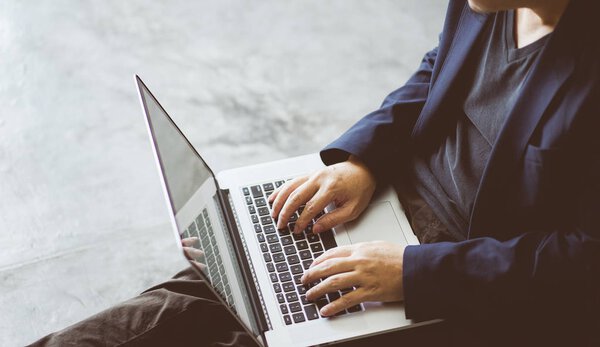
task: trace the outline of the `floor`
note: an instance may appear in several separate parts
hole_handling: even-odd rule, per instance
[[[133,81],[135,72],[142,77],[215,171],[317,151],[365,114],[377,107],[386,94],[403,83],[418,65],[423,53],[435,46],[446,6],[435,0],[358,0],[254,1],[232,0],[151,2],[110,0],[102,2],[63,0],[49,2],[5,0],[0,3],[0,212],[0,346],[24,345],[52,331],[58,330],[127,298],[167,278],[186,265],[176,250]]]

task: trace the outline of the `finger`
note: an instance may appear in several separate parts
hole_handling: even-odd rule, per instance
[[[353,250],[353,246],[348,245],[346,246],[339,246],[328,250],[313,261],[310,267],[311,268],[316,266],[328,259],[351,256]]]
[[[201,272],[206,274],[208,273],[208,269],[207,265],[194,260],[191,260],[190,263],[194,266],[198,268]]]
[[[291,181],[287,182],[286,182],[280,186],[275,189],[268,198],[267,201],[270,203],[272,203],[275,199],[281,190],[289,184],[287,183],[291,183]]]
[[[188,247],[193,247],[199,242],[199,238],[197,237],[189,237],[181,240],[183,246]]]
[[[305,204],[305,208],[296,222],[294,232],[296,232],[304,230],[316,215],[322,211],[331,201],[331,193],[323,189],[319,189],[315,195]]]
[[[308,177],[304,176],[292,180],[287,182],[277,189],[281,189],[277,194],[272,207],[272,212],[271,216],[274,218],[278,218],[279,213],[281,209],[286,201],[289,195],[308,179]]]
[[[318,186],[314,182],[309,180],[304,183],[300,186],[293,192],[289,195],[285,203],[281,209],[278,216],[277,225],[278,229],[282,229],[286,226],[288,221],[292,214],[296,212],[300,206],[310,199],[318,190]]]
[[[356,260],[346,257],[341,258],[329,259],[314,267],[309,268],[304,274],[301,278],[301,282],[306,285],[314,282],[319,279],[341,273],[350,271],[354,269],[356,264]]]
[[[341,297],[335,300],[324,307],[320,311],[321,316],[332,316],[339,312],[358,304],[365,300],[364,299],[366,291],[359,287],[359,288],[341,296]]]
[[[201,250],[195,248],[189,247],[183,247],[183,250],[186,257],[191,260],[200,258],[204,256],[204,252]]]
[[[319,233],[328,230],[338,225],[348,221],[352,220],[352,210],[349,205],[345,205],[335,209],[332,211],[325,214],[320,218],[316,221],[313,227],[313,233]]]
[[[316,285],[306,292],[306,298],[310,301],[314,301],[328,293],[351,287],[356,286],[360,284],[358,280],[356,272],[346,272],[331,276]]]

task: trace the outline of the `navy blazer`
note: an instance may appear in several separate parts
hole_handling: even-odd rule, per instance
[[[407,247],[404,256],[404,293],[407,317],[419,319],[465,317],[477,319],[505,313],[535,318],[552,311],[559,317],[592,314],[599,317],[600,244],[600,115],[598,18],[593,17],[595,1],[572,0],[528,76],[523,88],[494,145],[477,193],[466,241],[454,243],[448,242]],[[426,54],[419,68],[406,84],[389,95],[380,108],[362,119],[320,153],[327,165],[345,160],[350,152],[363,160],[380,182],[400,180],[413,154],[438,144],[461,111],[469,86],[474,47],[492,16],[473,12],[465,1],[450,1],[438,47]]]

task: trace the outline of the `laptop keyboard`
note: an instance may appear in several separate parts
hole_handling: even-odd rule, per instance
[[[325,251],[337,246],[332,231],[330,230],[317,234],[312,233],[312,224],[326,212],[320,212],[303,232],[296,234],[292,233],[295,223],[304,207],[304,205],[290,217],[287,228],[280,230],[276,229],[275,222],[271,216],[271,207],[267,200],[273,191],[285,183],[282,179],[275,182],[271,182],[242,188],[246,203],[262,253],[264,262],[268,271],[274,293],[284,322],[288,325],[323,318],[319,313],[319,309],[343,295],[355,289],[352,287],[327,294],[315,302],[307,302],[305,295],[307,289],[300,281],[304,271],[308,269],[312,262]],[[356,305],[337,314],[339,315],[365,310],[361,305]],[[310,285],[315,286],[320,280]]]
[[[206,264],[206,270],[204,272],[210,280],[216,290],[221,296],[235,312],[235,308],[231,289],[226,275],[222,257],[221,257],[207,209],[205,208],[195,219],[195,220],[183,233],[182,238],[193,237],[198,237],[200,244],[200,248],[204,253],[204,259],[198,259],[200,263]]]

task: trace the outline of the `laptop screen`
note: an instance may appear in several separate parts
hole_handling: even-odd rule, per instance
[[[160,106],[151,95],[146,88],[142,88],[145,103],[151,123],[155,144],[159,152],[163,172],[168,189],[171,202],[175,215],[182,208],[207,179],[214,177],[210,169],[202,159],[198,156],[184,137],[180,135],[179,131],[167,116]]]
[[[251,305],[241,272],[217,197],[217,185],[212,171],[188,141],[144,84],[138,78],[138,83],[143,105],[149,124],[152,138],[166,188],[172,214],[176,222],[178,241],[182,243],[184,253],[196,269],[200,270],[222,298],[252,331],[257,332],[256,322],[250,313]]]

